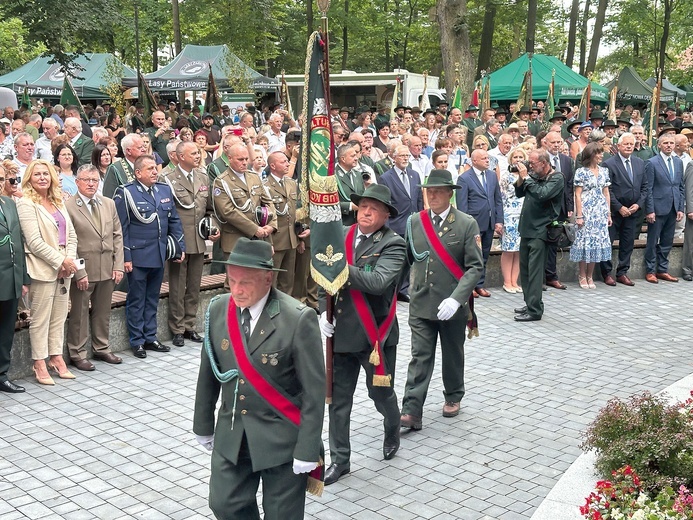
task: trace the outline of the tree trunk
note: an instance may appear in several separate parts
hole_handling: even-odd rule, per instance
[[[344,0],[344,4],[345,22],[343,28],[343,32],[342,36],[343,42],[342,69],[343,70],[347,69],[348,49],[348,30],[349,8],[349,0]]]
[[[475,78],[481,77],[481,70],[490,70],[492,50],[493,38],[495,27],[496,5],[494,0],[487,0],[482,30],[477,69]]]
[[[664,77],[666,54],[666,50],[670,31],[671,15],[674,8],[675,0],[663,0],[664,15],[662,36],[660,41],[658,65],[662,77]]]
[[[633,42],[633,60],[632,65],[635,66],[637,62],[640,58],[640,53],[639,40],[637,36],[638,35],[636,35]]]
[[[158,69],[158,39],[155,35],[152,38],[152,71],[157,71]]]
[[[466,0],[437,0],[436,9],[436,14],[440,29],[440,37],[442,60],[445,76],[445,87],[449,98],[454,90],[456,77],[455,70],[457,62],[459,64],[460,74],[460,88],[467,96],[471,96],[473,81],[474,61],[470,51],[469,31],[467,23],[467,9]]]
[[[601,40],[608,2],[608,0],[599,0],[591,44],[590,47],[589,56],[586,67],[585,72],[587,74],[594,71],[596,67],[597,56]]]
[[[179,0],[171,0],[172,10],[172,24],[174,39],[174,47],[176,55],[180,54],[182,50],[182,46],[181,29],[180,23],[179,4]]]
[[[528,0],[528,15],[526,36],[525,51],[528,53],[534,53],[534,46],[536,33],[537,13],[537,0]]]
[[[407,51],[408,45],[408,40],[411,28],[413,21],[414,13],[416,5],[416,1],[412,4],[412,0],[409,0],[409,14],[407,20],[407,26],[404,41],[402,59],[402,63],[401,68],[406,69]]]
[[[579,73],[584,76],[585,74],[586,43],[587,35],[587,27],[589,19],[590,0],[586,0],[583,15],[580,38],[580,66]]]
[[[579,12],[579,0],[573,0],[569,20],[569,28],[567,48],[566,62],[565,62],[568,67],[572,67],[574,59],[574,54]]]
[[[307,28],[307,32],[306,43],[314,30],[313,2],[313,0],[306,0],[306,14]]]

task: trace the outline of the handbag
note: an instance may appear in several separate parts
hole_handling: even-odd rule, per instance
[[[574,223],[554,221],[547,225],[547,242],[556,245],[557,248],[562,249],[569,248],[575,240],[576,236],[577,227]]]

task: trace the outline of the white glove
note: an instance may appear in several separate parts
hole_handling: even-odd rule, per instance
[[[307,473],[311,471],[317,467],[318,463],[316,462],[310,462],[302,461],[294,458],[293,463],[293,470],[294,474],[298,474]]]
[[[336,318],[333,318],[332,323],[329,323],[326,316],[326,312],[324,312],[320,315],[319,322],[319,326],[321,331],[323,335],[327,337],[331,337],[334,335],[334,331],[336,323]]]
[[[437,318],[442,321],[448,320],[453,317],[461,305],[461,304],[452,298],[447,298],[442,301],[438,307],[438,311]]]
[[[197,435],[195,436],[198,443],[204,447],[207,451],[212,451],[214,446],[214,434],[210,435],[201,435],[203,436]]]

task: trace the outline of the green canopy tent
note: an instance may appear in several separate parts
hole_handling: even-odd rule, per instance
[[[576,102],[580,100],[589,80],[575,72],[555,57],[541,54],[533,54],[531,62],[532,68],[532,99],[544,101],[547,97],[548,89],[552,79],[552,73],[555,69],[555,102],[568,100]],[[491,99],[495,101],[517,101],[524,75],[529,68],[529,55],[526,53],[490,74],[491,80]],[[591,92],[591,101],[603,103],[608,102],[608,90],[602,86],[593,81]]]
[[[618,91],[617,96],[617,100],[622,103],[635,103],[648,104],[652,97],[652,87],[643,80],[632,66],[627,66],[619,73],[618,77],[608,83],[606,87],[610,89],[617,85]],[[660,94],[660,101],[667,102],[674,101],[674,94],[665,89]]]
[[[676,100],[681,101],[685,99],[686,95],[686,91],[677,87],[671,83],[664,77],[662,80],[662,91],[673,95]],[[652,88],[656,85],[656,80],[653,76],[644,81],[649,86]],[[669,101],[664,99],[660,97],[660,101]]]
[[[228,49],[227,45],[210,46],[186,45],[182,51],[169,64],[154,72],[144,75],[145,80],[152,91],[176,91],[180,90],[197,91],[206,91],[211,63],[212,75],[219,90],[230,89],[228,77],[239,77],[248,79],[253,91],[274,91],[277,86],[277,80],[262,75],[247,65]],[[137,78],[132,78],[123,78],[123,84],[127,87],[137,87]]]
[[[49,56],[40,56],[11,72],[0,77],[0,86],[12,89],[15,93],[22,94],[27,83],[28,85],[28,94],[33,97],[44,97],[59,98],[62,94],[65,74],[58,63],[48,63],[53,59]],[[113,54],[103,53],[87,53],[76,58],[75,65],[71,70],[72,74],[71,82],[77,95],[80,99],[94,99],[107,98],[108,94],[102,90],[109,80],[106,76],[109,59],[117,60],[119,66],[122,66],[123,74],[136,80],[135,71],[121,62]]]

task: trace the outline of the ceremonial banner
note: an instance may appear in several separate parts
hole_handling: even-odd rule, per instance
[[[544,114],[549,116],[544,120],[548,122],[548,121],[553,115],[555,111],[555,68],[552,71],[552,78],[548,88],[547,98],[545,104]]]
[[[480,80],[481,82],[480,110],[483,114],[483,111],[491,107],[491,96],[490,98],[491,90],[491,86],[490,84],[491,80],[490,76],[485,76]]]
[[[400,84],[401,80],[398,75],[396,78],[396,83],[391,102],[390,116],[390,120],[393,121],[397,118],[396,112],[396,108],[400,103],[399,97],[400,99]]]
[[[284,69],[281,72],[280,97],[280,103],[284,105],[284,109],[288,111],[290,118],[293,119],[293,112],[290,99],[288,87],[284,75]]]
[[[616,120],[616,102],[618,87],[615,85],[610,92],[609,97],[609,106],[607,115],[607,119],[611,120],[615,122]]]
[[[78,107],[79,112],[84,121],[88,121],[85,111],[79,99],[68,75],[65,74],[63,85],[62,93],[60,99],[60,104],[64,106],[72,105]]]
[[[21,103],[27,107],[27,108],[31,108],[31,102],[30,97],[28,91],[29,91],[28,82],[25,82],[25,86],[23,91]]]
[[[521,87],[520,93],[516,104],[515,113],[519,114],[520,109],[524,106],[528,106],[531,108],[532,104],[531,81],[531,70],[527,70],[524,75],[523,81]]]
[[[213,115],[221,109],[221,98],[216,86],[212,71],[212,67],[209,63],[209,74],[204,107],[204,112],[209,113]]]
[[[589,121],[590,109],[591,85],[591,78],[589,78],[588,84],[585,88],[582,95],[577,116],[578,120],[584,122]]]
[[[462,105],[461,91],[460,88],[459,79],[456,80],[451,103],[450,110],[453,108],[456,108],[460,110],[464,113],[465,109]]]
[[[348,268],[345,255],[344,236],[337,184],[337,180],[334,174],[335,156],[329,113],[329,93],[326,89],[328,66],[325,59],[325,41],[320,33],[316,31],[311,36],[308,44],[305,68],[305,79],[302,112],[307,115],[303,124],[299,171],[300,175],[301,208],[297,212],[297,219],[301,220],[309,215],[311,220],[310,229],[311,252],[312,256],[311,269],[312,278],[332,296],[343,286],[348,277]]]
[[[422,113],[431,108],[427,90],[427,80],[428,72],[424,71],[423,75],[424,77],[424,86],[421,98],[419,104],[419,108]]]
[[[139,102],[143,104],[144,108],[144,112],[143,114],[146,122],[150,118],[152,113],[156,110],[157,104],[151,91],[148,84],[140,71],[138,79],[138,92]]]

